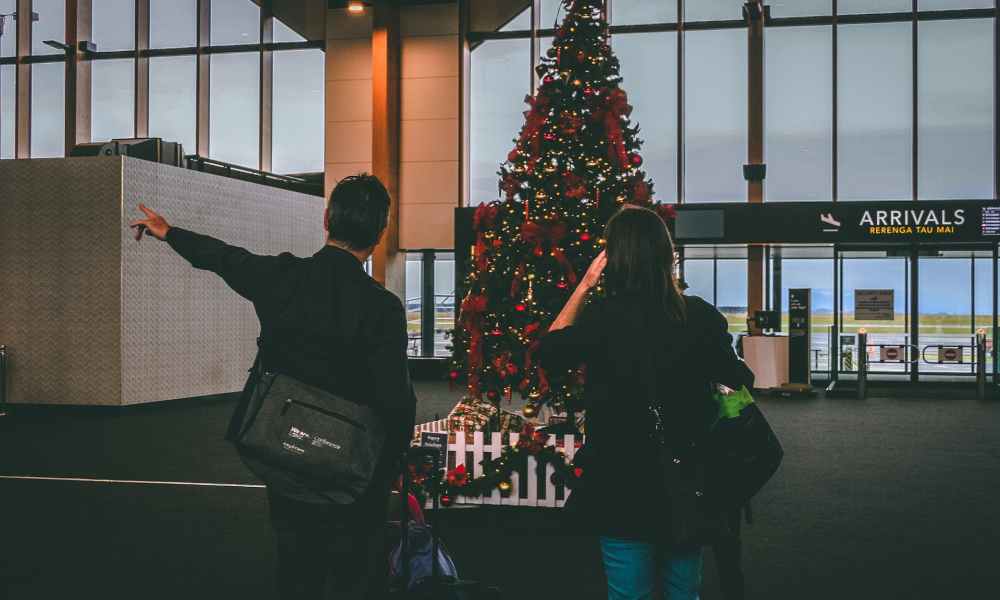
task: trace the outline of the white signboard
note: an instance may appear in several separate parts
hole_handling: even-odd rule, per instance
[[[894,321],[894,289],[856,289],[854,293],[854,321]]]

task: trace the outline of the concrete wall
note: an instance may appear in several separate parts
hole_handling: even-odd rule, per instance
[[[137,244],[126,225],[139,215],[135,206],[141,201],[160,212],[174,225],[211,235],[263,255],[289,251],[300,256],[312,255],[323,243],[321,198],[127,158],[105,157],[0,161],[0,342],[9,345],[11,353],[10,400],[15,403],[94,405],[127,405],[240,390],[254,355],[259,326],[251,304],[230,290],[217,275],[193,269],[165,244],[148,238]]]

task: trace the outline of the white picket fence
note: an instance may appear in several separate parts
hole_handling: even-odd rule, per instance
[[[543,469],[538,469],[538,462],[534,456],[527,456],[527,468],[522,471],[514,471],[511,476],[512,489],[505,498],[497,488],[488,495],[478,497],[458,496],[454,498],[454,504],[527,506],[532,507],[562,507],[571,492],[562,483],[556,484],[551,481],[555,468],[550,464],[545,464]],[[502,434],[498,432],[491,433],[487,441],[482,431],[470,433],[454,432],[449,433],[447,456],[447,468],[452,469],[463,464],[474,479],[483,475],[483,469],[480,463],[485,459],[498,457],[504,448]],[[578,448],[583,443],[584,435],[548,435],[547,446],[559,446],[564,450],[567,461],[571,461]],[[418,426],[416,431],[447,431],[441,420]],[[520,435],[516,433],[509,433],[509,445],[516,445]],[[440,429],[420,429],[426,426]],[[428,508],[433,504],[428,500]]]

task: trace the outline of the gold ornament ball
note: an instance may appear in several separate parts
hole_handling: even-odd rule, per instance
[[[523,408],[522,412],[525,418],[532,418],[537,414],[537,410],[535,406],[530,403]]]
[[[498,488],[500,491],[506,493],[511,491],[512,485],[510,481],[505,480],[498,483]]]

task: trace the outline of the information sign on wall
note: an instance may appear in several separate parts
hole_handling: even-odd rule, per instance
[[[854,293],[854,321],[894,321],[894,289],[856,289]]]

